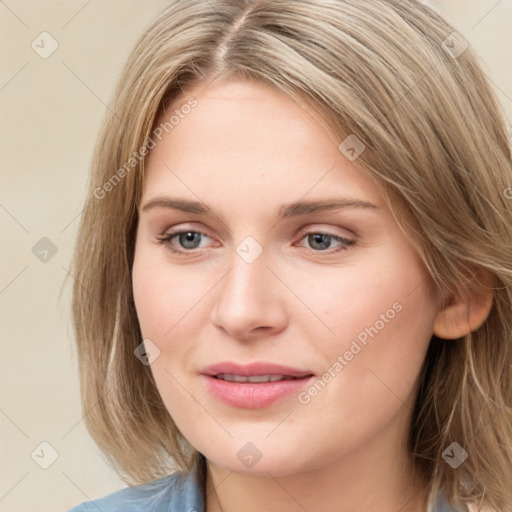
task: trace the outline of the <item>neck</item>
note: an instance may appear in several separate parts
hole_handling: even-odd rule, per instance
[[[321,510],[325,512],[427,512],[426,482],[422,480],[399,437],[391,431],[385,443],[370,440],[362,446],[319,468],[276,477],[269,473],[265,476],[237,473],[223,469],[207,459],[206,466],[206,512],[233,512],[237,511],[254,512],[264,510],[271,512],[290,512],[300,510]]]
[[[271,512],[295,512],[299,510],[321,510],[325,512],[427,512],[427,502],[423,489],[415,489],[412,484],[401,491],[397,487],[391,488],[376,484],[370,488],[355,484],[352,479],[341,478],[336,472],[322,478],[319,473],[315,475],[304,474],[291,477],[252,477],[236,474],[217,467],[208,469],[206,512],[233,512],[241,509],[247,512],[254,512],[264,510]]]

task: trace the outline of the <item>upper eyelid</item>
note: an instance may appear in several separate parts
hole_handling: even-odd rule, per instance
[[[206,236],[211,239],[212,239],[212,237],[208,235],[207,231],[203,229],[194,227],[190,227],[184,226],[186,227],[176,227],[165,229],[161,235],[162,236],[173,235],[180,234],[184,232],[190,232],[199,233]]]
[[[204,234],[210,238],[213,238],[207,234],[209,230],[194,226],[193,223],[181,223],[183,224],[178,224],[162,231],[161,235],[164,236],[171,233],[178,233],[184,231],[190,231]],[[323,224],[321,223],[313,223],[313,225],[306,226],[296,231],[296,235],[297,235],[303,232],[320,232],[331,235],[336,236],[345,237],[341,234],[337,234],[331,230],[337,229],[334,226],[325,228],[319,228],[315,227]],[[338,228],[350,232],[352,237],[357,238],[357,234],[352,230],[346,227],[342,229],[340,225]]]

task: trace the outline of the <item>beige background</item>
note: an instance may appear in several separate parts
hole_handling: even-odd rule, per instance
[[[70,286],[65,286],[59,300],[59,293],[68,268],[85,191],[88,168],[97,132],[124,60],[144,26],[167,3],[163,1],[31,1],[0,0],[0,35],[2,54],[0,65],[0,146],[1,162],[0,225],[3,233],[0,269],[1,360],[0,431],[1,449],[0,512],[65,511],[82,501],[99,497],[123,487],[123,483],[107,465],[85,430],[80,409],[77,366],[69,314]],[[511,53],[512,0],[433,0],[429,3],[436,6],[475,47],[485,62],[484,70],[494,83],[509,120],[512,116],[512,74],[509,62]],[[44,60],[30,45],[45,30],[58,42],[58,49]],[[38,253],[48,261],[42,261],[33,253],[50,248],[50,240],[57,252]],[[58,453],[56,460],[45,470],[39,465],[52,462],[52,449]],[[45,46],[38,51],[50,49],[50,39],[45,39]]]

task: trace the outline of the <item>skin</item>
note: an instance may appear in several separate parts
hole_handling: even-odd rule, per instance
[[[141,330],[161,351],[150,367],[159,391],[171,416],[188,441],[208,459],[206,512],[243,510],[254,511],[426,511],[426,502],[411,490],[413,470],[406,443],[419,374],[432,333],[452,338],[482,322],[489,303],[454,301],[448,309],[439,310],[426,269],[397,226],[375,183],[337,149],[339,142],[318,113],[264,84],[234,80],[203,87],[197,85],[176,102],[177,108],[193,95],[199,104],[152,149],[146,161],[146,175],[140,211],[133,268],[133,290]],[[293,395],[262,409],[235,408],[213,398],[199,374],[204,366],[222,361],[270,361],[308,370],[320,377],[367,327],[374,325],[396,302],[402,307],[317,395],[304,405]],[[344,208],[279,220],[277,215],[280,205],[297,200],[324,199],[343,195],[372,203],[377,208]],[[202,215],[161,207],[143,210],[144,205],[159,195],[206,202],[217,214]],[[248,236],[254,237],[264,251],[250,265],[237,254],[236,247]],[[176,237],[167,245],[158,243],[158,238],[176,229],[205,233],[190,250],[184,237]],[[260,450],[262,459],[248,469],[236,455],[248,441]],[[323,246],[306,234],[321,232],[356,241],[336,253],[341,244],[332,238]],[[171,252],[169,245],[189,254],[181,257]]]

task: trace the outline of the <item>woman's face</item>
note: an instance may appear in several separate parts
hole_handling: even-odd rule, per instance
[[[133,288],[139,323],[149,351],[150,367],[163,400],[176,425],[192,445],[215,464],[235,472],[282,475],[323,467],[356,453],[371,453],[377,460],[388,447],[404,446],[417,380],[432,333],[436,310],[431,286],[425,268],[400,231],[375,184],[346,155],[352,157],[309,107],[302,107],[270,87],[254,83],[233,81],[193,89],[161,121],[174,117],[152,150],[146,162],[146,180],[141,204],[133,272]],[[340,202],[336,207],[322,208],[323,203]]]

